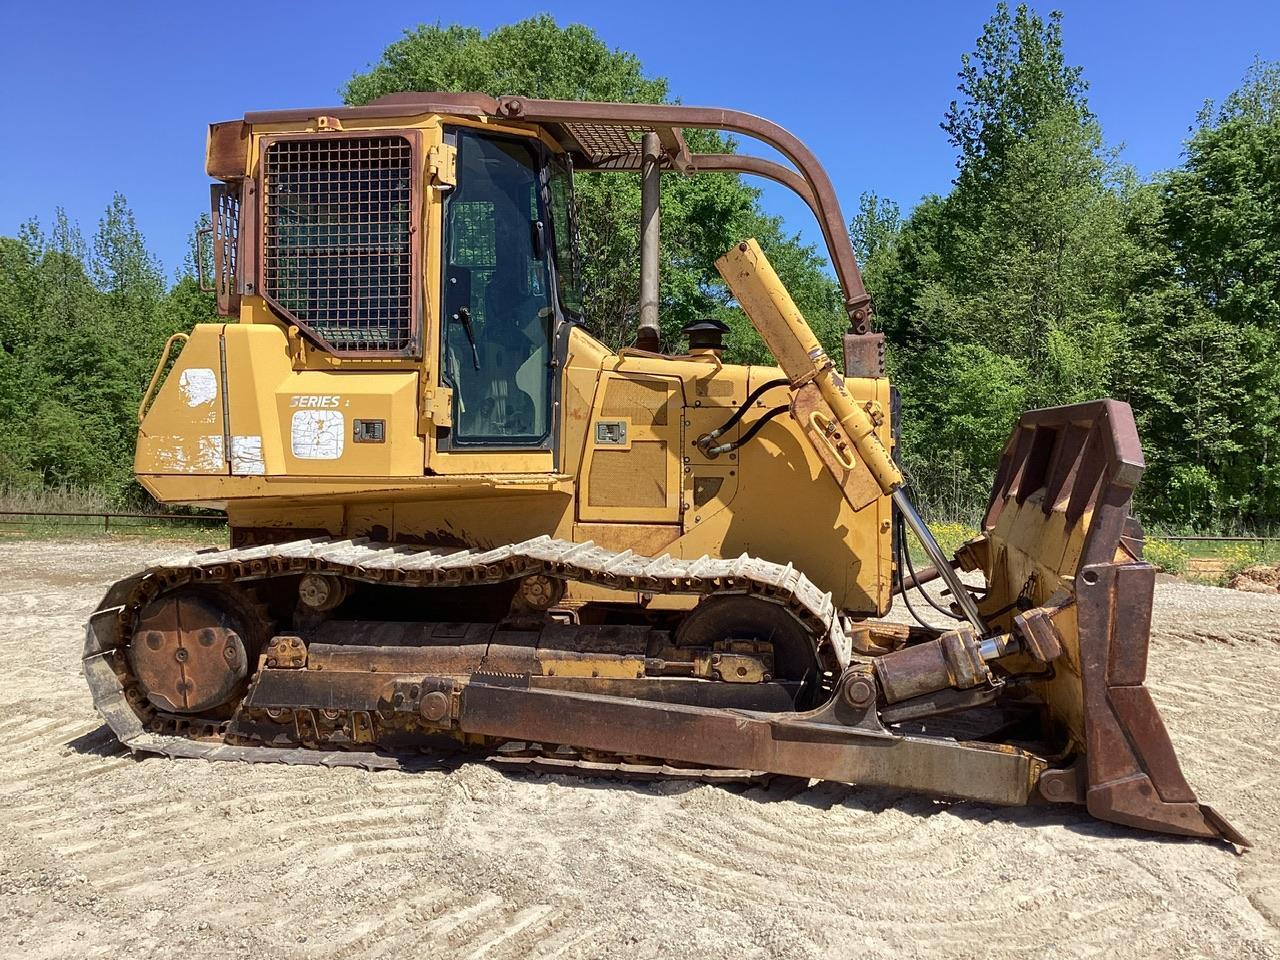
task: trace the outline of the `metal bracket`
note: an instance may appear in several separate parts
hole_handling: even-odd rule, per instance
[[[452,427],[452,412],[453,390],[445,386],[425,386],[422,395],[421,417],[424,421],[428,421],[438,427]]]
[[[442,143],[429,148],[427,160],[428,177],[434,187],[446,189],[456,186],[457,180],[456,166],[457,162],[457,148],[453,145]]]

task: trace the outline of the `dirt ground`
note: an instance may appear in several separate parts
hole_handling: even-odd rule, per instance
[[[1280,598],[1167,582],[1159,587],[1150,681],[1192,785],[1256,843],[1244,856],[1212,844],[1145,835],[1060,809],[1008,810],[821,783],[801,792],[671,784],[621,785],[556,777],[505,775],[483,765],[417,774],[131,758],[114,745],[93,710],[78,667],[82,623],[111,580],[174,548],[173,544],[43,542],[0,544],[0,891],[0,957],[50,957],[717,957],[1278,957],[1280,945]]]

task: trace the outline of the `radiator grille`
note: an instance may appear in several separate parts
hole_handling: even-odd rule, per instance
[[[411,233],[413,150],[408,140],[399,136],[275,140],[266,147],[264,162],[263,292],[337,352],[352,353],[412,352],[415,342]]]

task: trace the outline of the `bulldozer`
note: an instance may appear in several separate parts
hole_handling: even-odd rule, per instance
[[[733,782],[771,776],[888,788],[992,805],[1066,807],[1133,828],[1245,844],[1243,836],[1191,790],[1145,682],[1155,578],[1129,505],[1145,464],[1129,406],[1109,399],[1022,414],[1003,450],[980,533],[947,557],[911,502],[898,459],[899,396],[885,373],[884,348],[829,176],[807,147],[779,125],[739,110],[424,92],[389,95],[366,105],[256,112],[208,128],[211,224],[203,236],[219,317],[168,341],[140,405],[135,476],[159,502],[225,510],[230,546],[166,558],[112,585],[88,623],[83,668],[98,711],[129,750],[159,756],[400,769],[480,758],[513,770]],[[797,193],[817,217],[850,323],[838,362],[828,355],[755,239],[744,238],[715,263],[729,292],[777,361],[768,367],[724,362],[726,324],[711,318],[686,325],[676,348],[659,337],[662,177],[706,174],[763,176]],[[582,175],[640,177],[638,324],[632,345],[613,350],[592,335],[583,310],[573,182]],[[765,145],[780,158],[691,150],[685,130],[712,130]],[[898,598],[916,617],[910,625],[885,619]]]

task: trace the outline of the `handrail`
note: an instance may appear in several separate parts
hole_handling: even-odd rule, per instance
[[[629,358],[643,358],[670,361],[704,362],[713,364],[718,372],[723,366],[723,362],[715,352],[691,354],[669,355],[633,347],[622,347],[614,354],[620,362]]]
[[[143,422],[148,407],[170,357],[173,344],[180,339],[185,343],[190,337],[185,333],[175,333],[169,337],[164,346],[162,354],[153,374],[149,384],[144,393],[138,408],[138,417],[139,423]]]

